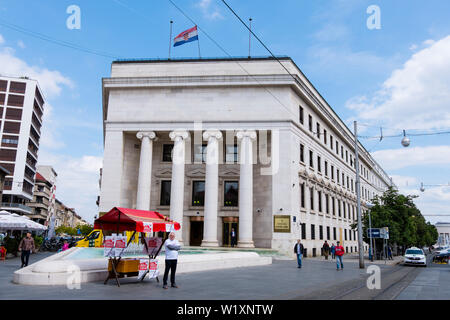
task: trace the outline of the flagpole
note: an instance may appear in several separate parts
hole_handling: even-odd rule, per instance
[[[250,25],[249,30],[249,49],[248,58],[251,58],[251,34],[252,22],[252,18],[249,18],[249,27]]]
[[[199,59],[201,59],[201,54],[199,40],[198,31],[198,27],[197,30],[197,34],[198,40],[197,38],[198,47]]]
[[[168,58],[170,61],[171,57],[171,48],[172,32],[172,26],[173,22],[174,21],[170,20],[170,30],[169,45],[169,56]]]

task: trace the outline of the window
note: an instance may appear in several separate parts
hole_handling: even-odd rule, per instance
[[[347,189],[351,188],[350,187],[349,177],[347,175]]]
[[[302,144],[300,144],[300,162],[304,163],[304,145]]]
[[[336,227],[333,227],[333,239],[336,240],[337,240],[337,238]]]
[[[325,176],[328,176],[328,163],[329,162],[325,161]]]
[[[312,132],[313,130],[312,116],[310,115],[308,116],[309,124],[309,131]]]
[[[316,131],[318,132],[316,132],[318,140],[319,138],[320,140],[320,125],[317,121],[316,126]]]
[[[172,162],[172,153],[174,145],[172,144],[163,144],[163,157],[162,161],[165,162]]]
[[[328,215],[329,213],[329,196],[327,193],[325,196],[326,212]]]
[[[304,223],[302,224],[301,225],[301,235],[302,239],[306,239],[306,224]]]
[[[331,179],[334,180],[334,167],[335,166],[331,165]]]
[[[7,88],[7,81],[5,80],[0,80],[0,91],[6,92]]]
[[[22,109],[7,108],[6,111],[5,117],[6,119],[17,120],[21,120],[22,116]]]
[[[5,103],[6,96],[5,94],[1,94],[0,92],[0,105],[4,105]]]
[[[40,186],[42,185],[38,186],[37,187],[38,192],[44,192],[44,186]]]
[[[348,152],[346,149],[345,154],[346,162],[348,162]]]
[[[311,224],[311,239],[314,240],[315,240],[315,225],[313,224]]]
[[[310,206],[312,212],[314,209],[314,189],[312,188],[310,188]]]
[[[313,160],[313,152],[311,149],[309,152],[309,157],[310,167],[314,168],[312,167],[314,167]]]
[[[325,128],[323,133],[324,137],[324,143],[326,146],[327,142],[327,132]]]
[[[321,224],[319,227],[319,236],[320,240],[323,240],[323,227]]]
[[[351,190],[353,193],[354,189],[354,182],[352,178],[351,180]]]
[[[344,153],[343,146],[341,146],[341,158],[344,159]]]
[[[338,216],[341,217],[341,200],[338,200]]]
[[[192,202],[192,206],[204,206],[205,188],[205,181],[193,181],[193,185]]]
[[[339,150],[338,147],[339,149],[339,144],[337,140],[336,142],[336,154],[339,155]]]
[[[332,151],[333,149],[333,137],[334,136],[330,135],[330,145]]]
[[[319,156],[317,156],[317,164],[318,172],[321,172],[321,157]]]
[[[327,240],[331,240],[330,235],[330,228],[328,225],[326,229],[327,231]]]
[[[320,191],[318,191],[318,208],[319,212],[322,212],[322,192]]]
[[[343,208],[343,217],[345,220],[346,216],[346,204],[343,200],[342,204]]]
[[[303,107],[300,106],[299,109],[299,121],[303,126],[304,122],[304,111]]]
[[[24,101],[24,96],[16,95],[9,94],[8,97],[8,101],[7,105],[10,106],[23,107]]]
[[[344,229],[344,238],[346,242],[347,240],[347,229]]]
[[[10,86],[10,87],[9,91],[12,92],[17,93],[24,94],[26,89],[26,83],[22,82],[17,82],[11,81]]]
[[[226,162],[229,163],[238,163],[238,145],[236,144],[232,145],[227,145],[225,146],[226,156]]]
[[[237,181],[225,181],[224,186],[224,206],[229,207],[237,207],[238,205],[238,196],[239,192],[238,191],[239,185]]]
[[[300,185],[300,189],[301,195],[300,193],[301,207],[304,208],[305,208],[305,183],[303,183]]]
[[[3,132],[7,133],[11,133],[18,134],[20,133],[20,127],[21,123],[19,122],[13,122],[5,121],[4,125]]]
[[[160,205],[165,206],[169,206],[170,204],[171,183],[171,181],[169,180],[164,180],[162,181],[161,182],[161,190],[160,201]]]
[[[332,214],[335,215],[335,198],[333,197],[331,198],[332,204]]]
[[[342,185],[345,186],[345,175],[346,174],[342,173]]]
[[[339,174],[340,170],[339,172],[339,169],[337,169],[337,183],[339,184],[340,183],[339,178],[340,175]]]
[[[18,143],[18,137],[10,136],[8,136],[4,135],[2,139],[2,144],[11,145],[17,145]]]
[[[350,229],[349,232],[349,240],[352,241],[352,234]]]
[[[194,145],[194,162],[197,163],[205,163],[206,161],[206,151],[207,145],[205,144],[201,145]]]
[[[15,161],[16,157],[17,150],[5,149],[0,149],[0,160],[7,161]]]

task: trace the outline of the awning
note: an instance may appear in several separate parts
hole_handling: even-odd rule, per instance
[[[180,224],[167,218],[163,215],[157,212],[125,208],[115,207],[107,213],[94,221],[94,229],[110,230],[119,232],[126,231],[149,232],[161,232],[159,231],[167,232],[180,229]]]

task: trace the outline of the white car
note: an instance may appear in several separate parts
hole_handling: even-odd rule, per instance
[[[423,250],[419,248],[415,247],[413,247],[406,250],[404,258],[404,264],[407,265],[422,265],[426,267],[427,265],[427,261],[426,256]]]

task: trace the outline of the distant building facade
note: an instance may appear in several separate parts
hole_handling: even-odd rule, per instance
[[[437,243],[438,246],[449,245],[450,245],[450,222],[437,222],[435,225],[436,228],[439,235]]]
[[[31,214],[32,210],[25,202],[32,200],[36,165],[38,159],[39,141],[41,136],[42,118],[44,110],[45,100],[37,81],[26,78],[16,78],[0,76],[0,137],[1,141],[0,150],[0,165],[10,172],[5,178],[5,183],[2,197],[1,210],[6,210],[20,214]]]
[[[33,192],[33,198],[27,205],[32,208],[32,212],[29,216],[32,220],[37,222],[43,224],[48,220],[49,214],[48,210],[51,197],[52,184],[48,181],[37,171],[35,179],[35,184]]]

